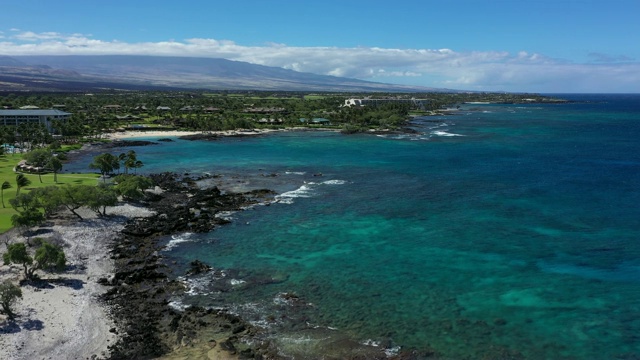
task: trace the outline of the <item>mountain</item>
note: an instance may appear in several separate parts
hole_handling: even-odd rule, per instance
[[[90,56],[73,55],[71,56],[0,56],[0,90],[65,91],[84,91],[108,88],[125,89],[147,89],[151,90],[168,89],[252,90],[317,91],[372,92],[377,91],[402,92],[452,91],[444,89],[387,84],[340,77],[320,75],[217,58],[112,55]]]

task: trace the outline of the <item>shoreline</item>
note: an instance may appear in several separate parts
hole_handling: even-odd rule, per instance
[[[220,136],[222,137],[227,136],[231,137],[236,136],[246,136],[261,135],[274,132],[295,131],[295,128],[287,128],[283,129],[257,129],[243,130],[211,131],[194,131],[172,130],[128,130],[121,132],[116,132],[105,134],[105,138],[109,140],[121,140],[134,138],[155,137],[170,137],[193,136],[199,135]]]
[[[0,358],[14,360],[40,358],[86,359],[95,356],[103,358],[108,357],[109,347],[117,338],[113,331],[114,322],[107,307],[100,303],[99,296],[108,289],[97,282],[98,278],[106,276],[114,272],[114,263],[109,254],[109,247],[123,227],[126,219],[151,215],[146,209],[124,204],[109,209],[110,218],[99,219],[89,211],[84,211],[85,220],[80,222],[70,214],[62,213],[38,228],[39,237],[62,246],[67,258],[67,269],[60,273],[41,273],[42,281],[21,285],[23,296],[15,306],[16,322],[9,322],[5,316],[0,317]],[[20,265],[2,266],[0,280],[8,279],[15,283],[23,278]],[[14,229],[4,235],[18,241],[25,240]]]

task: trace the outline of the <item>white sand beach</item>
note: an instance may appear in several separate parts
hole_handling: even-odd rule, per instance
[[[80,221],[70,217],[56,220],[52,226],[43,227],[41,238],[62,243],[67,259],[67,271],[60,273],[39,273],[42,278],[50,281],[40,288],[29,285],[21,286],[23,297],[18,303],[15,310],[17,317],[16,322],[9,322],[4,315],[0,315],[0,359],[12,360],[31,359],[87,359],[93,356],[104,357],[108,354],[108,346],[116,341],[116,335],[109,330],[114,326],[106,308],[98,302],[98,296],[108,289],[96,282],[99,278],[109,276],[113,271],[113,263],[108,253],[109,245],[123,227],[126,217],[138,217],[151,215],[148,210],[127,205],[110,208],[107,213],[117,215],[102,219],[87,212],[85,221]],[[10,278],[16,283],[23,277],[22,267],[17,265],[7,266],[3,264],[0,268],[0,282]],[[13,230],[2,236],[9,236],[14,241],[22,241],[22,237]],[[1,254],[7,249],[1,249]]]
[[[117,140],[130,138],[149,137],[174,137],[190,135],[205,134],[224,136],[253,135],[257,135],[279,131],[286,131],[286,129],[279,130],[269,129],[252,129],[246,130],[238,129],[240,130],[216,131],[191,131],[171,130],[167,131],[157,130],[131,130],[106,134],[105,135],[106,139]]]

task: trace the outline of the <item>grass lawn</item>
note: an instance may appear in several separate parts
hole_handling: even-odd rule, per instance
[[[16,181],[15,183],[16,174],[13,170],[14,166],[22,159],[22,154],[6,154],[0,156],[0,184],[7,180],[12,186],[12,187],[3,191],[4,199],[4,206],[0,207],[0,233],[3,233],[12,228],[11,221],[11,216],[16,213],[9,204],[9,200],[14,198],[16,194]],[[32,189],[54,185],[74,184],[80,184],[95,185],[100,174],[58,174],[58,184],[53,181],[53,174],[42,174],[42,184],[37,174],[28,174],[23,174],[31,181],[31,185],[21,189],[21,193]]]

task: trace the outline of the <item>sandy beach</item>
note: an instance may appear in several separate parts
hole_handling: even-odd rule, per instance
[[[113,271],[113,263],[108,253],[109,245],[118,235],[128,217],[136,217],[147,216],[151,214],[148,210],[128,205],[120,205],[107,210],[112,216],[102,219],[95,216],[90,212],[85,212],[86,220],[78,222],[76,218],[62,216],[40,228],[40,237],[62,244],[67,258],[67,270],[61,273],[39,273],[42,279],[48,280],[38,287],[28,284],[21,287],[23,296],[15,308],[17,318],[15,322],[9,322],[4,315],[0,315],[0,359],[87,359],[95,355],[102,358],[108,355],[108,346],[115,341],[116,335],[109,330],[114,326],[107,309],[98,302],[98,296],[106,291],[106,287],[96,283],[99,278],[109,276]],[[23,275],[21,266],[15,265],[8,266],[2,265],[0,269],[0,281],[10,279],[16,284]],[[8,236],[14,241],[25,240],[13,230],[1,236]]]
[[[182,136],[203,134],[225,136],[240,136],[257,135],[279,131],[287,131],[284,129],[280,130],[268,129],[257,129],[245,130],[239,129],[241,130],[217,131],[190,131],[172,130],[166,131],[148,130],[131,130],[106,134],[105,135],[106,139],[117,140],[144,137],[175,137]]]

